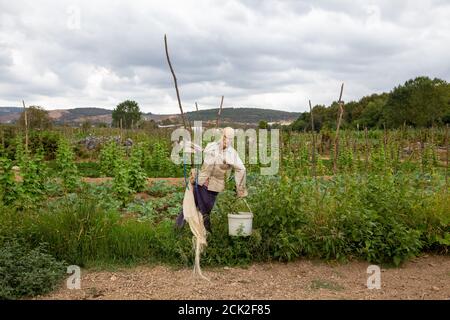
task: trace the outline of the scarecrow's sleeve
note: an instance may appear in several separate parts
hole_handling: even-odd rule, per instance
[[[248,194],[246,187],[246,169],[241,159],[238,154],[235,150],[232,150],[232,152],[230,152],[230,156],[227,162],[228,163],[232,166],[235,171],[236,190],[239,197],[246,197]]]

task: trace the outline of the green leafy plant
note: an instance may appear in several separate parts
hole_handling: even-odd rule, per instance
[[[77,167],[74,161],[74,154],[67,140],[62,137],[59,142],[58,147],[56,154],[56,160],[58,171],[58,176],[61,177],[63,186],[66,192],[71,192],[75,190],[79,185],[80,179]]]
[[[146,174],[142,167],[143,157],[143,150],[138,146],[132,149],[131,156],[128,162],[128,181],[130,189],[136,192],[140,192],[144,190],[147,184],[147,179]]]
[[[0,201],[6,205],[10,205],[17,200],[18,192],[18,187],[16,182],[14,173],[12,169],[13,164],[11,160],[4,158],[0,158]]]
[[[15,239],[10,239],[4,242],[0,248],[0,299],[14,299],[24,297],[30,297],[50,292],[59,284],[65,272],[63,263],[56,260],[46,252],[45,247],[42,245],[33,249]]]

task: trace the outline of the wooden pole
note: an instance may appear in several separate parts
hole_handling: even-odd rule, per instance
[[[28,127],[27,112],[24,100],[22,100],[24,110],[24,114],[25,132],[25,149],[27,153],[28,151],[28,146],[29,142],[28,137]]]
[[[316,180],[316,165],[315,150],[316,146],[315,139],[315,132],[314,123],[313,112],[311,102],[309,99],[310,116],[311,120],[312,136],[312,168],[314,180]]]
[[[336,174],[337,172],[337,165],[339,142],[339,131],[341,123],[344,110],[343,107],[342,95],[343,93],[344,83],[342,83],[338,102],[339,106],[339,114],[336,131],[336,135],[334,145],[334,154],[333,169],[333,173]]]
[[[1,140],[2,146],[2,151],[6,150],[5,149],[5,143],[4,134],[4,130],[2,126],[1,130],[1,134],[2,142]]]
[[[447,188],[446,188],[448,191],[448,180],[449,162],[449,148],[450,142],[449,144],[448,137],[449,126],[447,123],[446,128],[445,140],[446,148],[446,170],[445,179]]]
[[[120,142],[124,141],[123,140],[123,118],[120,118]]]
[[[368,135],[368,131],[366,126],[364,130],[365,140],[365,156],[366,170],[366,174],[368,170],[369,156],[369,150]]]
[[[170,60],[168,49],[167,41],[167,37],[168,36],[164,35],[165,49],[167,61],[174,80],[174,84],[176,91],[177,99],[180,110],[183,123],[185,129],[187,129],[187,122],[182,106],[179,92],[177,83],[177,79]],[[189,128],[192,134],[192,129],[190,123],[189,124]]]
[[[221,113],[223,104],[224,96],[222,96],[221,99],[221,101],[217,116],[216,124],[216,128],[219,128],[219,124],[220,118]]]

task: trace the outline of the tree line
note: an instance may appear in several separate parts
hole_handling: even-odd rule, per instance
[[[450,84],[444,80],[436,78],[432,80],[428,77],[419,77],[407,81],[402,85],[396,87],[388,93],[374,94],[364,97],[357,101],[352,101],[345,104],[341,127],[354,129],[361,128],[397,128],[404,125],[415,127],[429,127],[450,124]],[[340,108],[336,100],[329,106],[317,105],[312,108],[315,130],[328,129],[335,129]],[[311,123],[310,112],[303,112],[297,120],[289,126],[293,130],[303,131],[311,129]]]

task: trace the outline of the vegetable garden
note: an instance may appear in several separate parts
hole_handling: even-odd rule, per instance
[[[231,177],[226,191],[219,195],[218,202],[211,216],[213,228],[205,253],[202,257],[202,265],[238,265],[270,260],[291,261],[299,257],[310,257],[343,261],[361,259],[375,263],[397,266],[425,251],[448,254],[450,243],[449,136],[447,128],[413,129],[404,127],[396,130],[345,130],[340,132],[338,145],[334,132],[324,130],[316,134],[284,131],[281,136],[280,171],[276,176],[263,176],[259,174],[260,165],[247,164],[249,193],[248,202],[255,213],[253,234],[248,238],[228,237],[226,214],[236,211]],[[0,269],[1,275],[0,298],[13,298],[47,292],[55,286],[69,264],[84,267],[100,267],[149,263],[163,263],[186,266],[192,265],[193,255],[190,231],[186,227],[180,234],[174,230],[174,220],[181,207],[184,190],[184,179],[178,179],[176,183],[148,179],[157,177],[182,178],[184,166],[173,164],[170,158],[171,149],[170,132],[162,129],[140,130],[55,128],[51,131],[33,131],[27,139],[14,127],[5,126],[1,129],[0,160]],[[79,142],[90,136],[101,137],[101,142],[92,149]],[[23,277],[25,270],[41,276]],[[43,274],[35,267],[36,263],[47,271]],[[133,141],[132,146],[125,143],[126,139]]]

